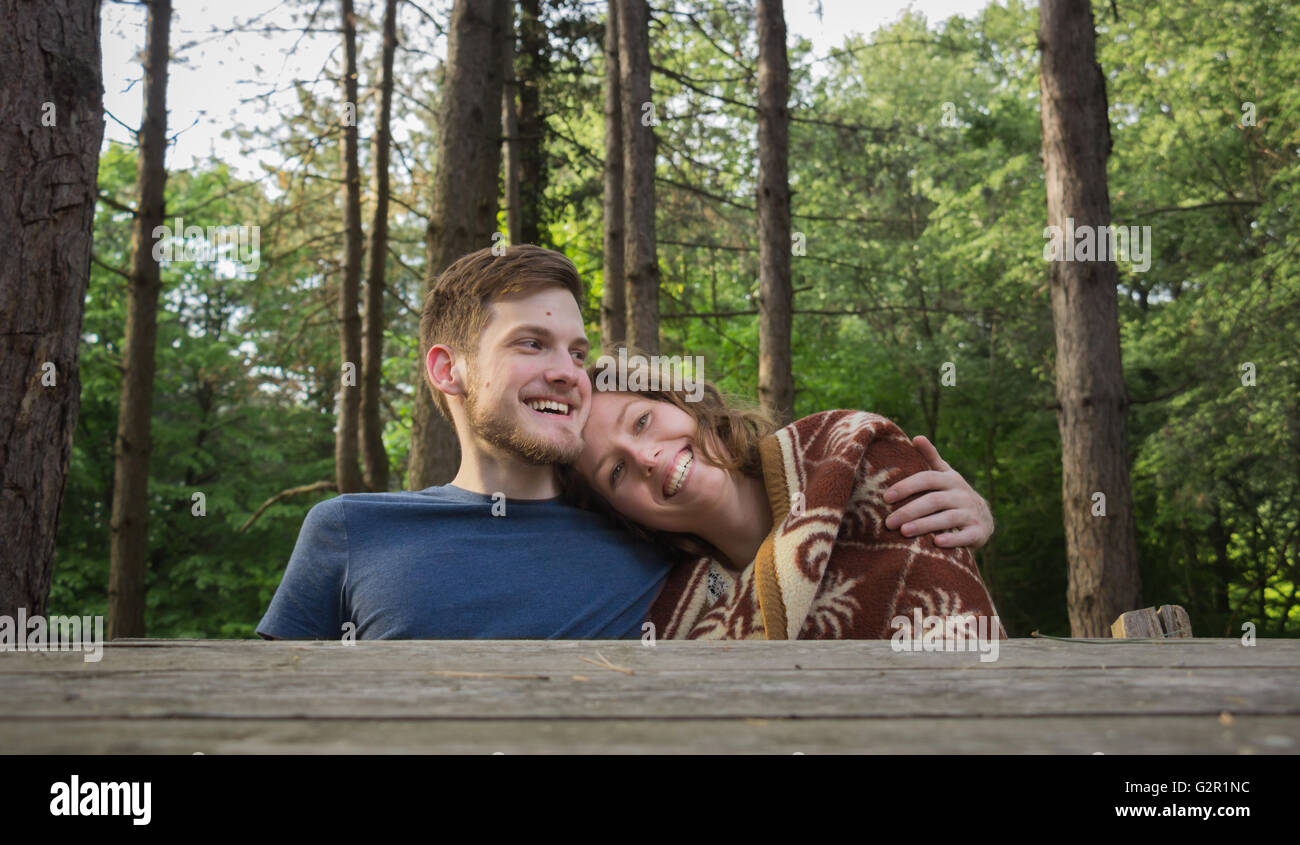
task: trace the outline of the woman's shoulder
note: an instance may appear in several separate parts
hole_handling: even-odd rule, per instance
[[[814,431],[830,427],[837,428],[864,429],[874,434],[897,432],[902,435],[902,429],[891,420],[885,417],[871,412],[851,409],[834,409],[818,412],[796,420],[790,425],[804,431]]]
[[[782,429],[773,440],[785,442],[787,448],[801,454],[856,454],[872,445],[889,448],[889,444],[896,444],[902,448],[912,448],[911,440],[903,430],[890,419],[875,413],[851,409],[834,409],[816,413],[799,419]]]

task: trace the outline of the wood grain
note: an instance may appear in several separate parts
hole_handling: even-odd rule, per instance
[[[1232,640],[1096,641],[1002,640],[997,661],[981,663],[978,653],[895,653],[888,641],[711,643],[614,641],[392,641],[355,643],[228,641],[117,641],[105,645],[102,661],[87,664],[77,652],[0,653],[5,706],[0,714],[0,751],[8,753],[347,753],[361,752],[516,753],[783,753],[874,752],[907,753],[1297,753],[1300,749],[1300,640],[1260,640],[1251,648]]]

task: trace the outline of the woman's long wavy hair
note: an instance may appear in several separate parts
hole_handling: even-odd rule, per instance
[[[779,428],[774,420],[754,403],[732,397],[726,397],[712,384],[691,374],[699,397],[694,399],[687,390],[672,390],[673,378],[658,378],[660,389],[627,389],[622,392],[672,404],[692,417],[696,425],[695,445],[705,460],[728,471],[759,480],[763,479],[758,442]],[[672,548],[685,560],[709,555],[725,563],[726,558],[711,544],[694,534],[661,531],[647,528],[618,513],[606,499],[582,479],[572,465],[556,465],[562,497],[571,504],[604,514],[636,536]],[[593,392],[618,392],[617,368],[619,364],[616,350],[598,357],[587,369]],[[631,384],[633,369],[641,370],[645,378],[637,378],[638,382],[650,385],[649,357],[628,347],[626,385]],[[611,386],[600,389],[601,382]]]

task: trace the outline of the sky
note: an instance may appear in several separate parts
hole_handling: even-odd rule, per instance
[[[229,29],[253,20],[253,27],[290,28],[296,25],[289,10],[301,4],[269,0],[174,0],[171,40],[173,54],[168,85],[169,135],[176,136],[167,156],[168,169],[185,168],[213,154],[230,164],[237,177],[261,176],[256,156],[241,155],[239,141],[220,137],[236,120],[252,126],[270,118],[261,101],[247,102],[250,97],[272,93],[271,102],[276,110],[294,108],[288,88],[293,79],[314,79],[338,45],[339,38],[317,33],[298,40],[297,33],[224,33]],[[810,39],[818,56],[840,46],[850,33],[870,34],[911,7],[933,22],[958,14],[971,18],[990,2],[986,0],[786,0],[785,12],[789,34]],[[140,123],[142,100],[140,55],[145,43],[144,9],[136,5],[109,2],[103,6],[103,65],[107,119],[105,140],[129,141]],[[452,0],[417,0],[425,10],[445,22]],[[446,43],[440,39],[432,51],[443,56]],[[400,15],[416,14],[409,5],[402,5]],[[365,0],[356,4],[360,12],[367,8]],[[382,4],[374,3],[375,14],[381,14]]]

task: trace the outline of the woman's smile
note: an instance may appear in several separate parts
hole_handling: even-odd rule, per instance
[[[663,490],[665,499],[671,498],[679,493],[685,486],[693,469],[694,459],[692,449],[688,446],[682,449],[677,455],[673,465],[667,475]]]

